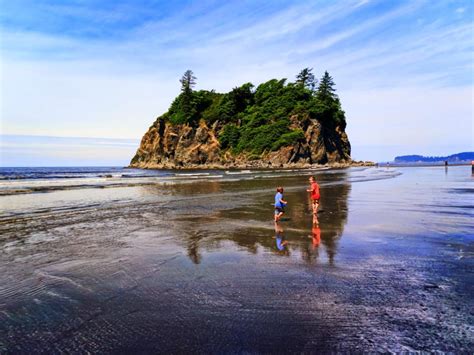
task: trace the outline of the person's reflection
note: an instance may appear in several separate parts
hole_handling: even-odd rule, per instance
[[[312,226],[312,249],[314,250],[318,248],[321,242],[321,232],[319,224],[315,223]]]
[[[319,248],[321,241],[321,231],[318,224],[312,224],[311,233],[308,237],[311,240],[310,243],[305,243],[301,250],[303,260],[310,264],[315,263],[319,256]]]
[[[283,236],[284,231],[280,223],[279,222],[275,222],[275,232],[276,246],[279,253],[283,255],[288,255],[288,247],[287,249],[288,242],[289,241],[285,240],[284,235]]]
[[[201,261],[201,255],[199,252],[199,242],[200,238],[199,234],[196,234],[191,236],[191,237],[188,241],[187,249],[188,253],[188,257],[191,259],[194,264],[199,264]]]

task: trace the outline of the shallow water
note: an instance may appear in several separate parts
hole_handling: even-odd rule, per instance
[[[135,172],[136,178],[118,177],[53,178],[53,185],[40,178],[8,180],[1,188],[10,191],[0,198],[2,213],[0,220],[0,351],[20,352],[123,352],[127,351],[194,352],[382,351],[429,350],[467,352],[473,348],[473,322],[474,190],[470,167],[424,168],[358,168],[331,170],[263,171]],[[314,174],[321,187],[320,227],[312,226],[306,187],[308,174]],[[276,226],[272,221],[274,189],[278,185],[284,186],[288,207],[282,222]],[[32,193],[34,184],[45,187],[42,193]],[[74,180],[92,180],[86,183],[68,182]]]

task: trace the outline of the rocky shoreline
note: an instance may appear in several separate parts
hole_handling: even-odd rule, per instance
[[[246,161],[248,162],[221,164],[189,164],[185,166],[163,163],[158,164],[154,163],[148,163],[142,166],[130,165],[126,168],[152,169],[165,169],[188,170],[206,170],[211,169],[218,170],[241,169],[312,169],[329,168],[334,169],[354,167],[360,167],[364,166],[369,167],[376,166],[376,163],[369,161],[356,161],[340,163],[320,164],[296,163],[275,165],[270,162],[265,164],[263,161]]]
[[[222,149],[218,138],[221,128],[218,121],[209,127],[205,122],[201,121],[198,126],[188,125],[173,125],[160,119],[156,120],[143,137],[139,147],[129,166],[133,168],[152,169],[198,169],[283,168],[306,168],[326,166],[337,167],[344,167],[363,164],[373,165],[373,163],[363,162],[354,162],[350,157],[350,144],[343,126],[325,127],[317,120],[306,117],[302,119],[292,115],[291,120],[295,129],[300,129],[304,134],[304,139],[295,144],[283,147],[275,151],[271,151],[256,155],[249,152],[245,152],[235,155],[231,153],[230,149]]]

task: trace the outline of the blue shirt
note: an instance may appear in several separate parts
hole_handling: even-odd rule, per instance
[[[284,207],[284,204],[283,204],[279,201],[284,198],[283,197],[282,193],[278,192],[277,192],[275,196],[275,207],[279,207],[280,208]]]

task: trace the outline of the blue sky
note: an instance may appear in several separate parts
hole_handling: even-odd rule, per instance
[[[473,149],[473,19],[473,1],[382,1],[370,0],[320,1],[92,1],[0,0],[1,58],[1,133],[8,136],[0,141],[3,151],[18,145],[11,139],[25,140],[18,135],[126,139],[130,142],[138,141],[157,115],[164,113],[179,90],[179,78],[186,69],[192,69],[197,77],[197,89],[215,89],[223,92],[249,81],[255,84],[274,78],[293,79],[301,68],[312,67],[318,77],[327,69],[334,79],[348,120],[347,132],[353,146],[353,159],[383,161],[404,154],[445,155]],[[131,156],[125,156],[119,139],[117,149],[90,156],[91,149],[80,146],[67,165],[99,165],[107,161],[127,163]],[[37,164],[50,164],[58,150],[57,146],[42,157],[35,154]],[[25,152],[6,162],[27,165],[31,158]],[[46,148],[42,137],[30,137],[28,141],[40,151]],[[2,165],[7,165],[3,154]]]

